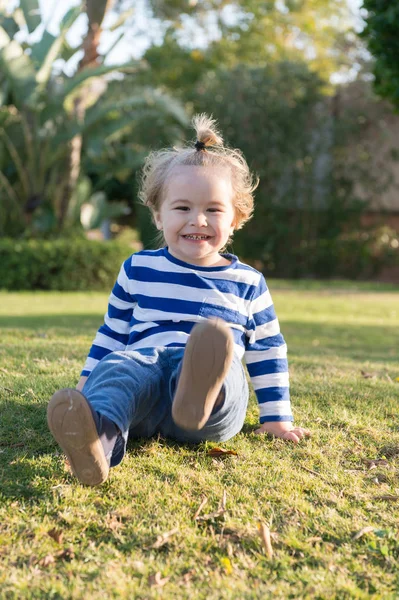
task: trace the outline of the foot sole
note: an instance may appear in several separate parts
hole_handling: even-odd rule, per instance
[[[181,372],[172,407],[172,416],[176,424],[186,430],[199,430],[203,428],[210,416],[232,361],[234,349],[234,341],[232,333],[222,319],[217,319],[204,322],[195,326],[186,345]]]
[[[78,390],[68,388],[57,391],[52,397],[48,405],[47,414],[48,426],[55,439],[64,452],[68,459],[73,472],[82,484],[93,486],[103,483],[108,477],[109,468],[88,401]]]

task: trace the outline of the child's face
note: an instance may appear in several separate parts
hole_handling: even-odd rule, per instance
[[[199,166],[188,166],[182,165],[173,170],[167,182],[163,200],[159,211],[153,214],[158,229],[162,231],[170,253],[175,257],[185,262],[200,266],[213,266],[227,263],[220,257],[219,252],[225,245],[234,230],[235,220],[235,212],[233,204],[234,195],[228,170]]]

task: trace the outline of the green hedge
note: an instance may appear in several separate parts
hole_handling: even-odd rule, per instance
[[[130,247],[113,241],[104,242],[70,238],[48,241],[0,239],[0,289],[15,290],[110,290],[116,279],[122,262],[133,252]]]
[[[399,266],[399,233],[388,226],[368,230],[356,231],[340,235],[338,238],[330,240],[319,240],[309,250],[313,256],[312,273],[317,277],[341,277],[351,279],[375,279],[386,268]]]
[[[115,281],[121,264],[134,250],[128,245],[113,241],[104,242],[70,238],[49,241],[0,239],[0,289],[15,290],[97,290],[109,292]],[[399,240],[397,232],[387,227],[382,227],[368,232],[362,231],[344,235],[332,240],[319,239],[306,246],[302,244],[294,249],[295,258],[288,276],[294,277],[313,276],[324,278],[339,276],[354,279],[374,278],[384,267],[399,266]],[[239,256],[269,276],[279,277],[285,274],[267,257],[262,256],[256,261],[252,261],[250,256]]]
[[[287,235],[286,250],[282,247],[267,244],[269,239],[265,238],[265,250],[259,252],[259,257],[256,261],[252,259],[250,247],[247,256],[240,241],[240,246],[233,241],[233,250],[243,261],[253,265],[269,277],[298,278],[342,278],[356,280],[376,279],[386,269],[399,267],[399,232],[389,227],[385,226],[367,230],[360,230],[343,233],[329,238],[321,237],[310,240],[295,240]]]

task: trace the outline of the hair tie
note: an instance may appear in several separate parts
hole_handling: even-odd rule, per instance
[[[205,149],[206,147],[204,142],[196,140],[195,147],[197,151],[200,151]]]

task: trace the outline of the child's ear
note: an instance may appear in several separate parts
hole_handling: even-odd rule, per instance
[[[162,231],[163,228],[162,223],[159,212],[154,212],[153,215],[154,222],[156,226],[156,228],[160,231]]]

